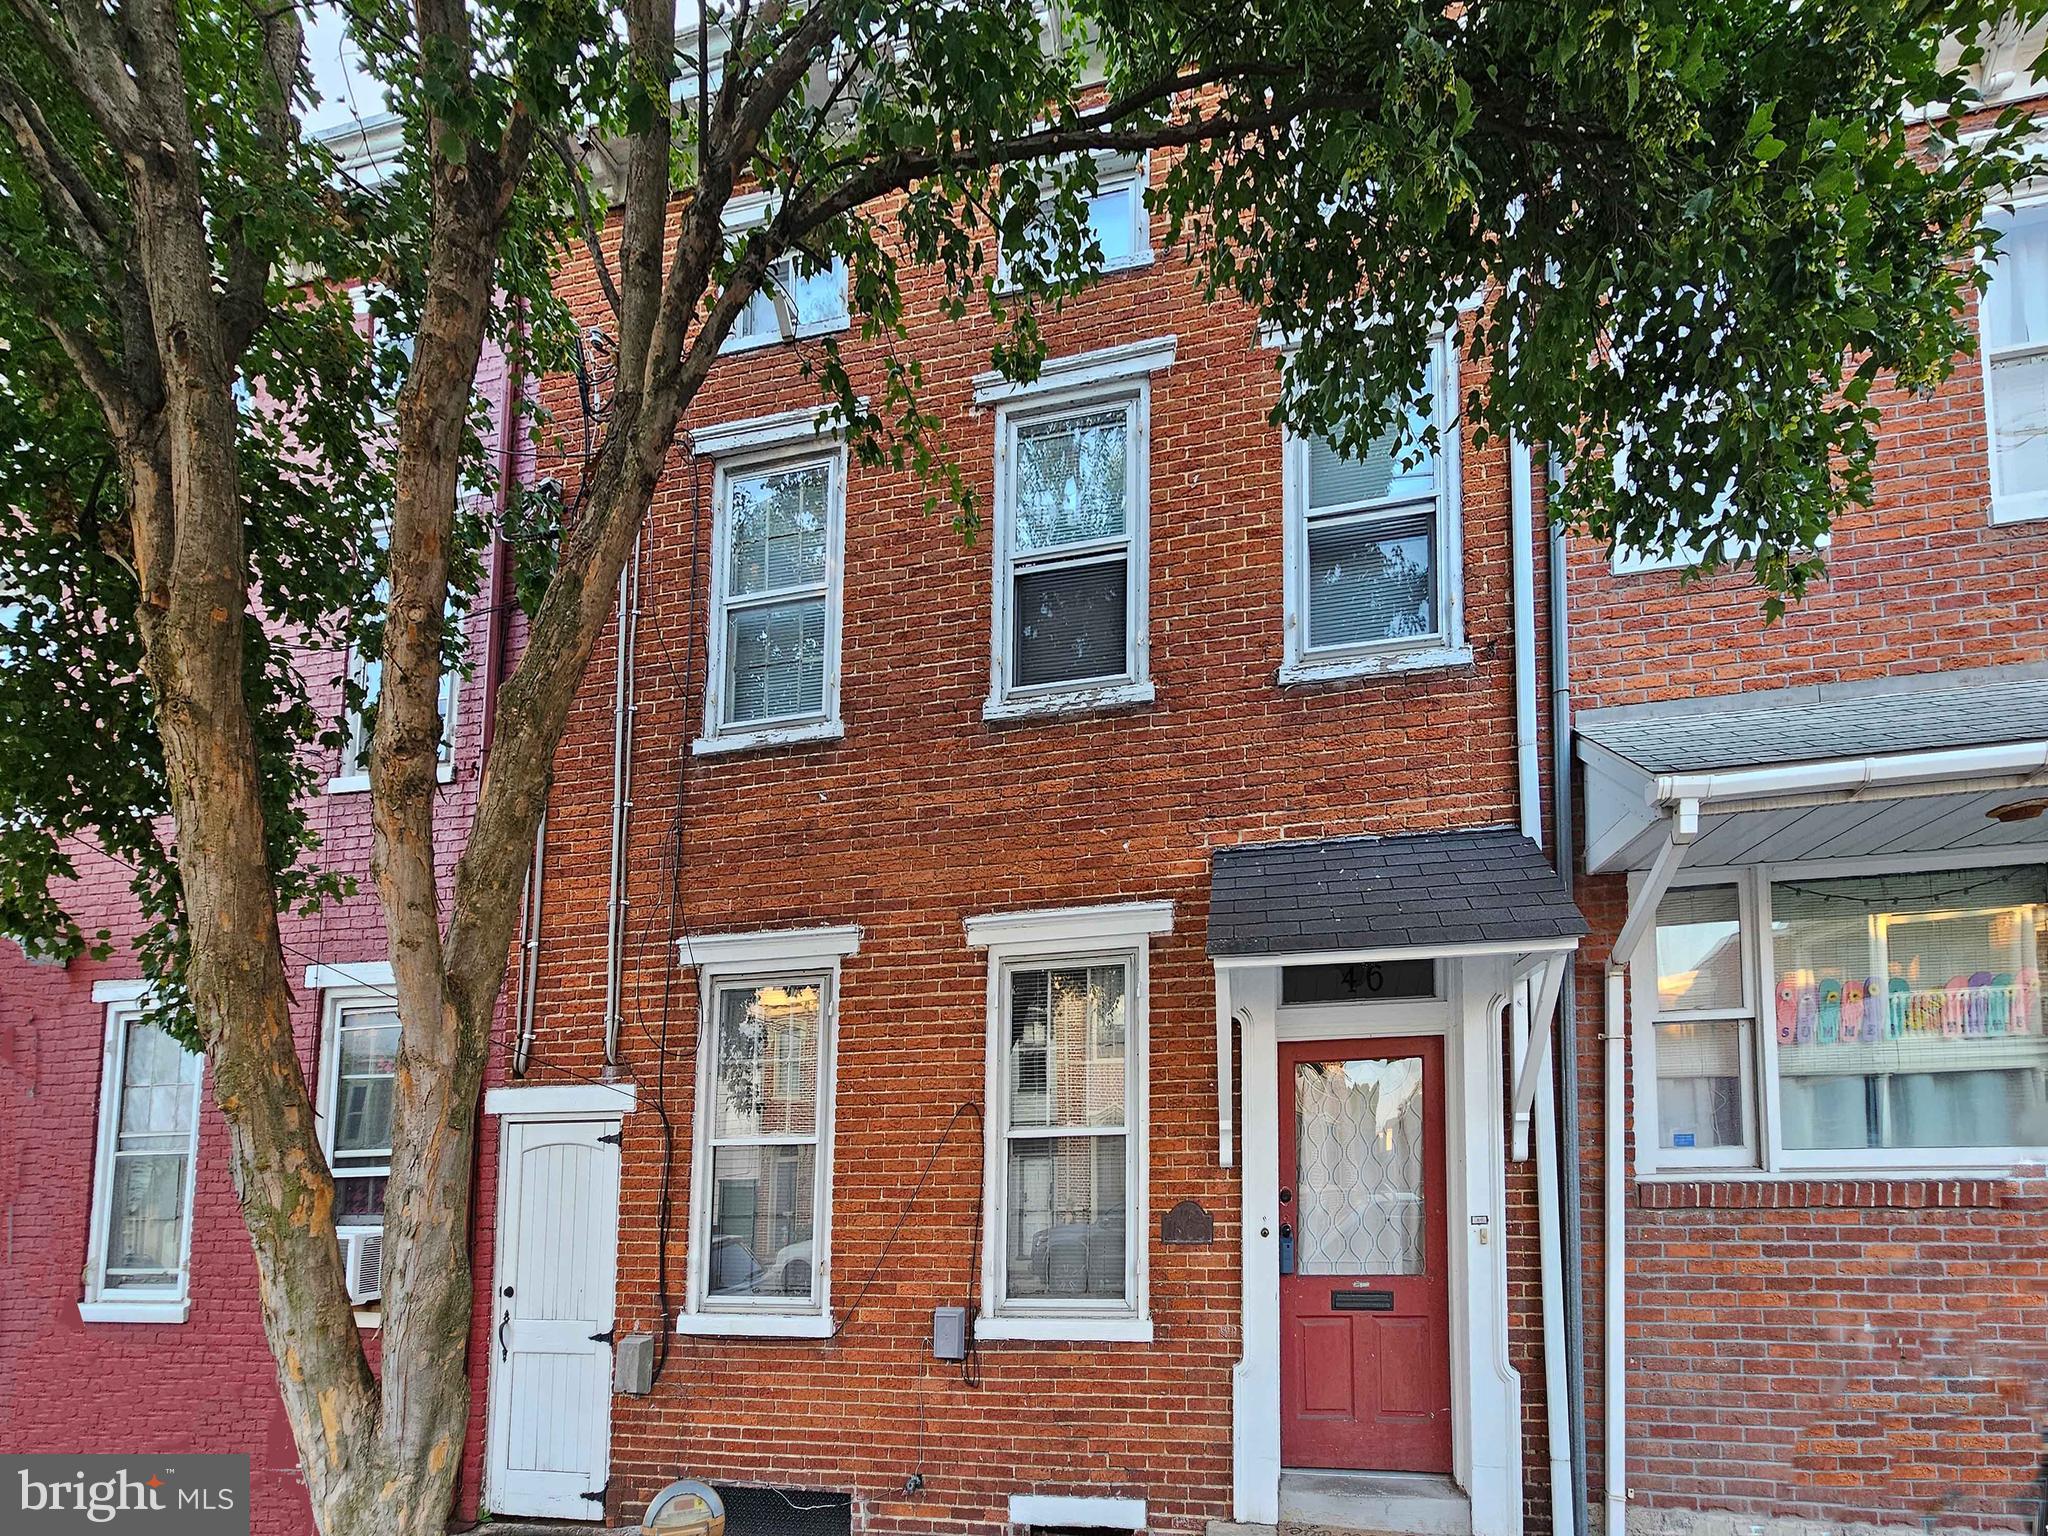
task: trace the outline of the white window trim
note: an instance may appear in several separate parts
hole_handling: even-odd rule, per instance
[[[146,982],[95,983],[92,998],[105,1008],[101,1084],[97,1120],[84,1298],[78,1303],[81,1322],[182,1324],[189,1319],[192,1233],[198,1175],[198,1135],[205,1081],[203,1062],[195,1094],[195,1110],[187,1157],[178,1280],[175,1287],[107,1289],[102,1281],[111,1229],[114,1157],[118,1129],[127,1027],[141,1012],[153,988]]]
[[[702,733],[691,745],[692,754],[702,756],[840,738],[845,734],[840,711],[840,663],[848,458],[842,421],[833,412],[804,409],[727,423],[693,433],[693,452],[714,459],[712,560],[707,617],[707,675]],[[725,612],[730,530],[727,501],[733,476],[806,463],[825,463],[829,471],[824,592],[826,625],[823,691],[819,713],[773,721],[724,723]]]
[[[339,1025],[343,1012],[366,1009],[396,1012],[397,1004],[389,962],[368,962],[356,965],[322,964],[308,967],[307,985],[320,991],[321,1017],[315,1099],[316,1131],[324,1155],[332,1165],[339,1058]],[[376,1177],[378,1168],[351,1169],[351,1173]],[[360,1229],[337,1220],[337,1232],[344,1233]],[[359,1309],[358,1321],[378,1315],[373,1309]],[[388,1179],[389,1163],[380,1171]]]
[[[1762,993],[1756,960],[1757,930],[1752,882],[1747,879],[1688,873],[1673,880],[1671,888],[1732,887],[1737,893],[1742,1000],[1736,1009],[1659,1011],[1655,923],[1646,937],[1640,960],[1632,968],[1632,1014],[1639,1022],[1635,1032],[1640,1060],[1649,1066],[1636,1090],[1639,1104],[1638,1143],[1659,1168],[1670,1170],[1737,1170],[1753,1172],[1758,1168],[1762,1131],[1763,1033]],[[1742,1107],[1743,1143],[1729,1148],[1663,1148],[1658,1113],[1655,1028],[1662,1023],[1746,1023],[1749,1035],[1739,1044],[1739,1059],[1745,1071]]]
[[[1985,451],[1990,500],[1990,520],[1994,527],[2048,520],[2048,491],[2003,496],[1998,492],[1999,474],[1994,396],[1992,351],[1983,335],[1983,305],[1981,294],[1977,309],[1984,412]],[[2012,199],[2006,208],[2013,214],[2034,211],[2048,205],[2048,179],[2035,179],[2024,193]]]
[[[345,710],[341,724],[343,737],[336,773],[327,781],[323,792],[333,795],[366,793],[372,788],[367,762],[370,741],[357,739],[363,722],[359,713]],[[446,695],[442,724],[442,740],[446,754],[436,759],[436,782],[444,785],[452,782],[462,694],[462,681],[460,668],[448,668],[440,681]],[[356,665],[356,651],[352,645],[344,651],[341,683],[345,686]],[[381,540],[389,537],[389,522],[378,522],[374,535]],[[351,761],[361,761],[362,767],[350,768]],[[467,615],[461,615],[457,622],[466,622]]]
[[[1151,210],[1144,199],[1151,184],[1149,151],[1135,154],[1104,152],[1094,154],[1096,165],[1096,197],[1128,188],[1136,190],[1132,251],[1127,257],[1106,260],[1098,267],[1091,269],[1087,275],[1090,280],[1151,266],[1156,258],[1151,236]],[[1023,286],[1012,276],[1010,255],[998,242],[997,291],[1015,293]]]
[[[697,972],[699,1026],[688,1223],[689,1243],[685,1302],[673,1325],[679,1334],[776,1338],[831,1338],[836,1325],[832,1311],[831,1207],[836,1116],[836,1065],[842,960],[858,953],[859,927],[834,927],[696,936],[679,940],[679,964]],[[709,1253],[711,1126],[714,1103],[715,1052],[711,1049],[719,990],[733,984],[798,976],[818,976],[826,981],[817,1066],[815,1179],[812,1261],[816,1294],[809,1303],[707,1298],[701,1257]]]
[[[835,255],[833,259],[840,271],[843,313],[820,320],[798,323],[791,316],[788,334],[783,329],[785,302],[776,298],[778,325],[775,331],[743,336],[729,334],[719,346],[719,356],[743,353],[802,339],[846,332],[851,326],[850,285],[841,259]],[[722,214],[722,225],[727,236],[745,234],[766,224],[779,211],[782,201],[778,194],[763,191],[731,197]],[[793,253],[786,253],[777,263],[793,260]]]
[[[1473,664],[1474,654],[1465,633],[1461,417],[1459,413],[1458,348],[1447,333],[1435,339],[1432,352],[1436,382],[1434,413],[1440,436],[1436,457],[1437,551],[1437,600],[1443,626],[1438,636],[1310,650],[1307,644],[1309,604],[1307,477],[1309,443],[1289,429],[1283,439],[1283,540],[1285,656],[1276,678],[1281,685],[1324,682]]]
[[[1151,939],[1172,929],[1172,902],[1139,903],[987,914],[965,919],[967,943],[986,952],[986,1073],[988,1112],[984,1117],[985,1186],[980,1316],[973,1322],[975,1337],[983,1341],[1150,1343],[1154,1336],[1149,1304],[1149,952]],[[1003,1291],[1008,1133],[1004,1028],[1007,975],[1012,966],[1116,959],[1129,963],[1133,982],[1127,1031],[1126,1302],[1008,1303]]]
[[[2048,863],[2048,854],[2037,848],[2016,847],[1754,864],[1680,871],[1672,887],[1739,882],[1744,888],[1746,990],[1753,1000],[1754,1103],[1749,1109],[1761,1155],[1739,1165],[1696,1161],[1658,1146],[1653,1025],[1658,1022],[1653,927],[1630,964],[1630,1048],[1633,1061],[1648,1068],[1631,1073],[1636,1142],[1635,1175],[1644,1182],[1730,1178],[1741,1181],[1829,1178],[1945,1178],[2001,1175],[2048,1160],[2045,1147],[1970,1147],[1789,1151],[1783,1147],[1775,1024],[1763,1017],[1772,967],[1769,890],[1772,881],[1820,880],[1891,874],[1939,872]]]
[[[975,380],[976,401],[996,404],[994,579],[991,609],[991,688],[982,711],[984,720],[993,721],[1097,710],[1151,702],[1156,696],[1149,665],[1149,478],[1151,374],[1171,365],[1178,342],[1168,336],[1047,363],[1034,383],[1020,386],[986,373]],[[1033,422],[1116,408],[1125,409],[1130,423],[1129,506],[1123,543],[1128,568],[1124,673],[1095,679],[1016,687],[1009,684],[1011,623],[1016,562],[1012,549],[1011,478],[1016,430]]]

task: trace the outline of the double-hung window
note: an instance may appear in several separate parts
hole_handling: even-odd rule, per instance
[[[698,968],[701,1009],[696,1146],[692,1185],[690,1269],[686,1305],[677,1325],[683,1332],[821,1337],[831,1333],[829,1224],[834,1063],[839,960],[857,951],[858,929],[838,928],[750,935],[706,936],[683,941],[682,959]]]
[[[1637,1098],[1647,1164],[1667,1169],[1713,1164],[1791,1171],[2002,1166],[2039,1157],[2048,1144],[2048,1020],[2044,1020],[2041,974],[2048,961],[2048,864],[1930,868],[1920,859],[1811,865],[1761,865],[1669,891],[1658,908],[1652,965],[1638,961],[1636,1043],[1654,1061],[1654,1091]]]
[[[382,658],[357,647],[350,647],[345,666],[347,681],[360,690],[361,706],[347,708],[343,724],[343,750],[339,774],[327,785],[330,793],[367,790],[374,710],[381,692]],[[441,673],[437,700],[442,732],[437,745],[437,775],[444,784],[452,778],[454,739],[459,672],[450,666]],[[380,613],[388,613],[390,590],[388,575],[375,584],[375,602]],[[372,532],[381,558],[388,545],[389,526],[380,522]],[[448,622],[459,622],[459,614],[451,607]]]
[[[202,1059],[145,1018],[139,994],[113,1001],[107,1011],[89,1264],[81,1316],[87,1321],[183,1321],[188,1311],[188,1272]]]
[[[2048,517],[2048,202],[2025,205],[2002,220],[2003,236],[1982,302],[1981,321],[1986,380],[1994,521],[2003,522]]]
[[[341,1234],[382,1232],[390,1162],[400,1024],[394,1001],[382,992],[336,992],[326,995],[322,1046],[321,1117],[323,1140],[335,1184],[334,1223]]]
[[[731,352],[775,344],[786,339],[811,337],[845,329],[849,323],[847,271],[843,260],[835,255],[822,267],[797,252],[787,252],[769,265],[767,281],[752,294],[722,343],[720,351]],[[730,200],[724,221],[728,236],[735,244],[772,217],[778,205],[770,194],[747,194]]]
[[[1146,1289],[1147,941],[1172,921],[1167,903],[969,918],[969,940],[990,952],[990,1009],[986,1309],[976,1331],[985,1338],[1142,1340],[1150,1335]]]
[[[1092,248],[1082,266],[1093,275],[1147,265],[1153,258],[1149,213],[1144,199],[1149,180],[1149,162],[1144,155],[1128,156],[1098,156],[1095,161],[1096,190],[1084,199],[1085,237]],[[1056,251],[1049,217],[1043,213],[1032,224],[1024,250],[1002,253],[1002,282],[1013,286],[1024,266],[1043,273],[1052,266]]]
[[[1463,628],[1454,349],[1448,341],[1436,347],[1423,389],[1429,411],[1410,415],[1410,447],[1398,450],[1392,428],[1355,456],[1340,453],[1328,440],[1290,436],[1287,443],[1287,648],[1281,681],[1307,681],[1469,660]],[[1422,430],[1433,425],[1440,436],[1434,448],[1421,440]]]
[[[1754,986],[1746,948],[1745,891],[1739,884],[1713,884],[1673,889],[1660,902],[1655,927],[1654,956],[1657,1014],[1654,1030],[1656,1116],[1660,1157],[1671,1164],[1747,1164],[1754,1161],[1756,1056]]]
[[[840,735],[839,702],[840,579],[843,541],[845,456],[842,447],[817,438],[806,413],[794,453],[786,443],[769,457],[720,459],[715,480],[711,638],[712,673],[707,691],[705,732],[695,749],[704,752]]]

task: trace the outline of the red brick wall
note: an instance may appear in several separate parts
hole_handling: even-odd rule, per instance
[[[1231,1367],[1238,1351],[1236,1177],[1216,1167],[1213,984],[1203,949],[1208,851],[1239,840],[1509,823],[1515,818],[1506,467],[1501,451],[1465,449],[1466,600],[1474,666],[1308,689],[1281,689],[1281,438],[1268,423],[1277,355],[1258,347],[1245,312],[1206,304],[1175,260],[1113,278],[1048,323],[1054,356],[1174,333],[1179,359],[1151,384],[1151,629],[1156,704],[1078,718],[986,725],[992,561],[986,542],[966,548],[905,475],[850,470],[842,664],[845,740],[709,758],[687,756],[702,719],[704,595],[691,575],[708,559],[710,471],[679,450],[650,524],[643,584],[622,1056],[642,1095],[625,1128],[620,1331],[660,1330],[655,1278],[661,1094],[674,1127],[670,1307],[683,1298],[697,998],[687,975],[665,999],[674,934],[858,922],[866,933],[841,982],[833,1242],[835,1307],[874,1282],[833,1342],[677,1339],[652,1397],[615,1399],[613,1512],[633,1512],[657,1486],[681,1474],[853,1492],[869,1530],[991,1530],[1016,1491],[1142,1494],[1157,1528],[1187,1530],[1229,1512]],[[982,1157],[970,1118],[955,1127],[885,1264],[876,1262],[954,1106],[984,1097],[985,962],[964,944],[962,918],[978,912],[1142,898],[1176,902],[1175,931],[1152,946],[1150,1210],[1195,1198],[1218,1218],[1211,1248],[1151,1248],[1154,1345],[985,1344],[976,1388],[927,1356],[931,1306],[965,1302]],[[608,643],[593,668],[561,754],[551,814],[536,1079],[597,1074],[602,1019],[613,660]],[[922,293],[911,341],[972,480],[990,494],[994,413],[971,404],[970,377],[987,366],[988,327],[945,324]],[[726,362],[688,415],[687,428],[815,403],[790,347]],[[1515,1233],[1516,1304],[1533,1312],[1533,1240]],[[602,319],[586,272],[563,283],[589,323]],[[1524,1393],[1540,1428],[1541,1371],[1524,1343]],[[1540,1443],[1530,1450],[1532,1524],[1545,1516]],[[681,864],[672,911],[667,870],[680,830]],[[573,425],[573,396],[558,384],[547,396]]]
[[[87,1254],[105,1007],[92,1001],[93,983],[141,975],[128,943],[136,923],[124,869],[84,851],[71,908],[88,934],[104,926],[115,935],[115,954],[104,962],[79,959],[62,968],[31,966],[12,943],[0,941],[0,1263],[0,1449],[68,1452],[241,1451],[252,1458],[252,1515],[259,1536],[297,1536],[311,1528],[297,1456],[275,1389],[275,1367],[260,1325],[253,1260],[229,1173],[225,1126],[203,1088],[192,1222],[189,1319],[179,1325],[82,1323],[78,1312]],[[330,865],[357,876],[361,894],[282,925],[286,970],[299,994],[294,1016],[303,1070],[314,1080],[321,999],[298,984],[309,964],[386,960],[381,918],[368,877],[371,830],[367,794],[325,794],[312,811]],[[451,869],[472,811],[481,758],[484,671],[479,666],[458,698],[454,779],[440,798],[438,836],[444,869]],[[480,1390],[460,1508],[474,1509],[482,1416]],[[337,703],[341,658],[315,655],[306,664]],[[489,1211],[495,1175],[495,1140],[485,1136],[478,1210]],[[493,349],[480,369],[479,388],[496,398],[503,365]],[[478,1233],[480,1287],[489,1286],[488,1233]],[[483,1382],[480,1338],[470,1348],[473,1379]],[[481,645],[487,616],[480,610],[471,619],[471,639]]]
[[[1629,1486],[1637,1509],[1709,1508],[1820,1519],[2014,1525],[2026,1515],[2040,1459],[2048,1333],[2040,1300],[2048,1285],[2040,1182],[1987,1193],[1961,1208],[1916,1204],[1911,1180],[1879,1198],[1834,1185],[1748,1183],[1749,1208],[1688,1204],[1632,1184],[1629,1218]],[[1689,583],[1676,573],[1617,575],[1589,540],[1572,541],[1573,704],[1583,708],[2040,660],[2048,656],[2048,594],[2041,583],[2048,523],[1992,527],[1981,366],[1972,359],[1930,400],[1890,395],[1873,507],[1843,518],[1828,549],[1829,576],[1775,626],[1764,623],[1760,594],[1740,570]],[[1627,893],[1616,876],[1580,884],[1580,904],[1594,925],[1579,992],[1590,1455],[1596,1501],[1601,1494],[1601,990],[1597,964],[1620,925]]]

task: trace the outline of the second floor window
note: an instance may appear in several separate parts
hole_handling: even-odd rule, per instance
[[[1290,438],[1288,470],[1289,566],[1287,676],[1307,678],[1350,671],[1372,671],[1419,655],[1437,658],[1460,644],[1455,509],[1456,443],[1447,402],[1448,349],[1440,347],[1424,386],[1430,409],[1409,418],[1410,447],[1399,449],[1392,429],[1372,440],[1360,454],[1346,455],[1322,438]],[[1434,448],[1418,439],[1433,424],[1442,436]]]
[[[1144,390],[1063,405],[1055,409],[1004,415],[1001,427],[998,499],[998,657],[995,702],[1016,702],[1145,682]]]
[[[1986,370],[1994,519],[2002,522],[2048,516],[2048,203],[2021,208],[2004,221],[2004,235],[1982,303],[1981,323]]]
[[[837,449],[769,463],[720,468],[711,628],[715,667],[706,734],[711,739],[757,739],[773,733],[814,732],[837,724],[837,572],[843,501],[843,457]]]

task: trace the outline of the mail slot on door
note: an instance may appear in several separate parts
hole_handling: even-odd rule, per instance
[[[1346,1311],[1391,1311],[1394,1307],[1394,1295],[1391,1291],[1377,1290],[1356,1291],[1338,1290],[1331,1293],[1330,1305],[1333,1310]]]

